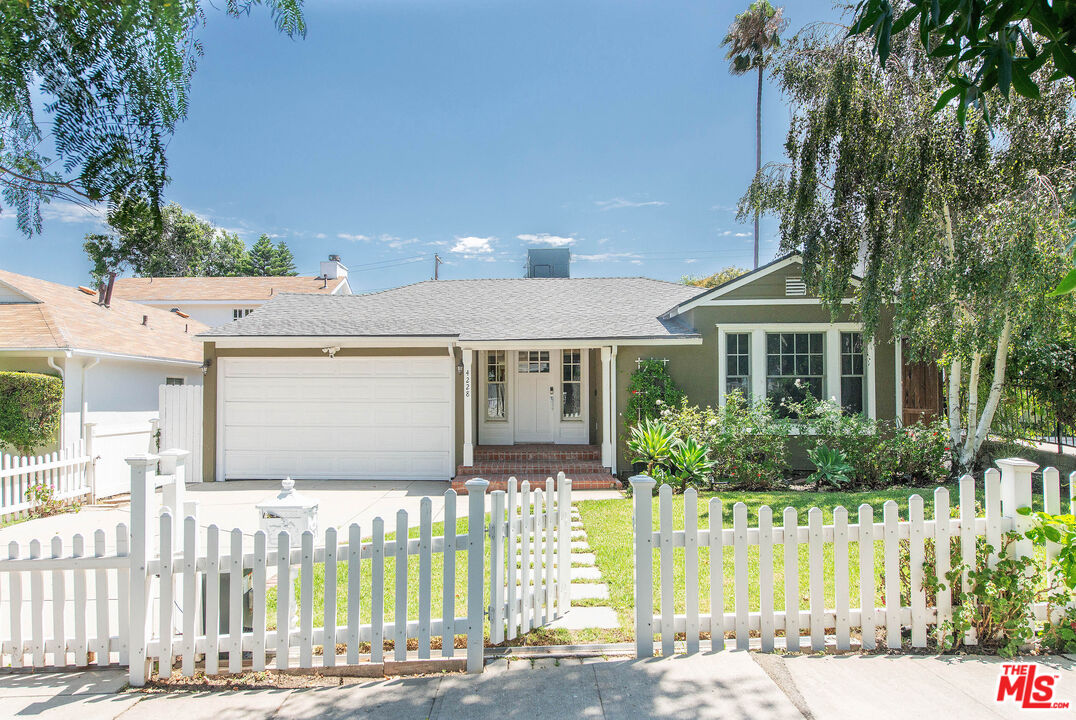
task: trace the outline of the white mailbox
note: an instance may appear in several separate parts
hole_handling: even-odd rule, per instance
[[[275,497],[256,505],[260,519],[260,527],[267,533],[267,547],[276,547],[279,532],[289,532],[291,547],[300,547],[303,532],[309,531],[316,535],[317,527],[318,502],[294,491],[294,481],[289,477],[282,481],[282,491]]]

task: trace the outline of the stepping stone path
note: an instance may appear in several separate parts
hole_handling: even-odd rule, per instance
[[[571,509],[571,575],[570,596],[573,607],[563,616],[552,623],[550,627],[559,627],[573,630],[593,628],[612,629],[620,627],[617,613],[610,607],[604,606],[580,605],[581,601],[594,600],[607,600],[609,596],[608,586],[600,581],[602,576],[595,563],[595,556],[590,550],[585,530],[577,507],[573,505]]]

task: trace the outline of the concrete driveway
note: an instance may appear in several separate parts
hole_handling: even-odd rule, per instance
[[[421,499],[427,496],[432,500],[432,519],[434,523],[444,520],[446,483],[434,481],[301,481],[296,481],[296,491],[319,502],[319,535],[328,527],[345,528],[355,522],[359,523],[364,537],[370,535],[373,518],[380,516],[385,520],[386,532],[394,531],[397,511],[406,510],[410,527],[418,526]],[[231,481],[220,483],[202,483],[187,485],[187,500],[199,502],[199,524],[204,529],[214,524],[224,532],[239,527],[250,541],[260,526],[255,505],[276,495],[280,490],[280,481]],[[33,539],[40,539],[44,546],[54,535],[59,535],[67,548],[76,532],[90,539],[96,529],[105,529],[108,547],[114,547],[116,524],[129,522],[129,507],[124,505],[120,507],[88,506],[77,512],[28,521],[0,529],[0,548],[14,540],[24,545]],[[618,491],[601,490],[573,491],[573,501],[621,496]],[[457,518],[467,516],[468,497],[460,494],[456,499]],[[488,511],[490,498],[487,493],[486,506]]]

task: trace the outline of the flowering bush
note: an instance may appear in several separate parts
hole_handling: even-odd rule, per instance
[[[713,463],[709,473],[710,479],[728,482],[737,488],[752,489],[766,489],[780,484],[788,467],[786,458],[789,426],[788,421],[778,418],[769,402],[750,403],[738,391],[728,394],[724,408],[693,406],[684,399],[676,406],[661,406],[661,420],[682,440],[693,438],[710,449],[709,458]]]

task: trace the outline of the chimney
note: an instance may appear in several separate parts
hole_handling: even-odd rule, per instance
[[[532,248],[528,250],[526,273],[526,278],[570,278],[570,250],[566,248]]]
[[[114,287],[116,276],[116,272],[110,272],[107,286],[104,297],[104,304],[106,308],[110,306],[111,299]]]
[[[336,254],[330,254],[327,261],[321,261],[320,266],[320,271],[321,277],[330,280],[346,279],[349,269],[340,262],[340,256]]]

